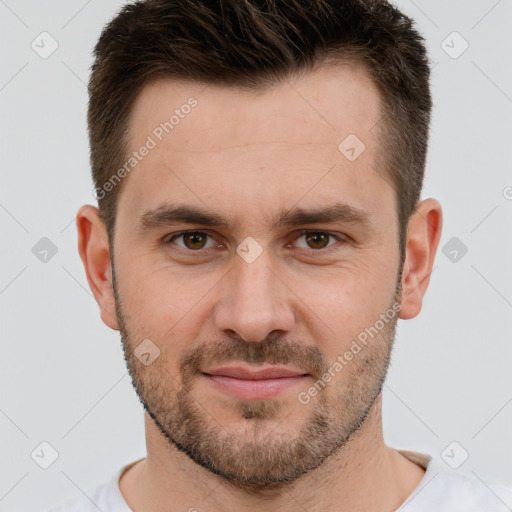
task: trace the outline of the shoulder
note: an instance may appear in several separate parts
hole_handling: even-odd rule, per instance
[[[465,512],[474,511],[498,512],[508,510],[512,507],[512,488],[496,483],[488,483],[477,476],[471,474],[450,472],[449,470],[445,470],[438,473],[438,482],[439,494],[445,496],[446,506],[449,506],[452,511],[460,510]]]
[[[46,509],[42,512],[87,512],[98,511],[99,507],[101,511],[101,505],[97,504],[93,498],[91,503],[85,496],[81,496],[76,498],[71,498],[61,502],[57,505]]]
[[[417,488],[400,508],[400,512],[416,512],[428,510],[436,510],[436,512],[504,512],[512,509],[512,488],[501,484],[486,482],[475,474],[452,471],[447,468],[439,461],[431,458],[425,476]]]
[[[130,511],[123,499],[119,489],[118,482],[120,475],[125,468],[122,468],[110,479],[86,491],[75,497],[67,499],[52,507],[46,509],[42,512],[98,512],[99,509],[103,512],[130,512]]]

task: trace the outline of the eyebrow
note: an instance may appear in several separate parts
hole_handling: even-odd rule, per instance
[[[196,206],[181,204],[170,204],[166,203],[152,210],[147,210],[140,215],[137,220],[137,228],[140,233],[179,223],[199,225],[208,227],[234,229],[238,226],[238,223],[232,224],[229,220],[214,212],[203,209]],[[327,207],[316,209],[306,209],[298,208],[290,210],[281,210],[278,214],[269,224],[269,229],[273,230],[279,227],[289,227],[307,224],[336,223],[336,222],[354,224],[367,228],[371,226],[370,216],[368,212],[350,205],[341,203],[336,203]]]

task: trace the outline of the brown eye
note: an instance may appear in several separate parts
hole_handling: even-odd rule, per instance
[[[166,243],[171,244],[177,239],[183,239],[183,245],[177,244],[181,248],[190,250],[191,251],[197,251],[205,248],[209,236],[207,233],[198,231],[191,231],[187,232],[183,232],[175,235]]]
[[[326,250],[335,245],[342,245],[346,241],[341,234],[338,236],[330,232],[310,231],[305,230],[299,233],[298,240],[302,239],[306,243],[296,245],[302,249],[306,249],[314,251]],[[332,243],[329,241],[332,240]]]
[[[330,236],[329,234],[320,232],[313,232],[305,234],[305,239],[312,249],[322,249],[326,247],[328,243]]]
[[[206,242],[206,238],[207,238],[204,234],[196,232],[186,233],[183,237],[184,242],[187,247],[191,249],[202,249]]]

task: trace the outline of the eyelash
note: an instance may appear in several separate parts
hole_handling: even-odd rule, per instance
[[[338,244],[334,244],[322,249],[301,249],[304,250],[319,253],[328,251],[335,248],[339,243],[344,244],[348,242],[348,235],[343,235],[341,236],[327,231],[311,230],[304,229],[300,231],[297,235],[296,239],[304,235],[313,233],[314,234],[325,234],[337,240]],[[205,231],[191,230],[187,230],[175,234],[164,242],[166,245],[170,245],[175,240],[191,233],[196,233],[209,236],[211,238],[213,238],[211,234]],[[199,249],[195,251],[190,249],[185,249],[178,246],[180,250],[188,253],[193,256],[198,255],[204,255],[204,251],[208,251],[215,248],[211,247],[206,249]]]

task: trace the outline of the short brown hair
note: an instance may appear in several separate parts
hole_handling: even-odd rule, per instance
[[[160,78],[175,78],[260,91],[298,72],[308,71],[321,62],[355,60],[363,63],[380,91],[381,121],[376,127],[382,152],[381,172],[396,189],[400,236],[400,248],[403,261],[408,220],[419,200],[424,177],[431,107],[428,61],[423,39],[413,26],[414,22],[384,0],[146,0],[124,6],[103,30],[94,50],[94,57],[89,84],[88,123],[92,172],[95,190],[99,190],[128,158],[127,142],[130,112],[135,99],[145,85]],[[97,196],[100,213],[107,230],[109,241],[113,245],[117,198],[122,188],[122,182],[108,193]]]

